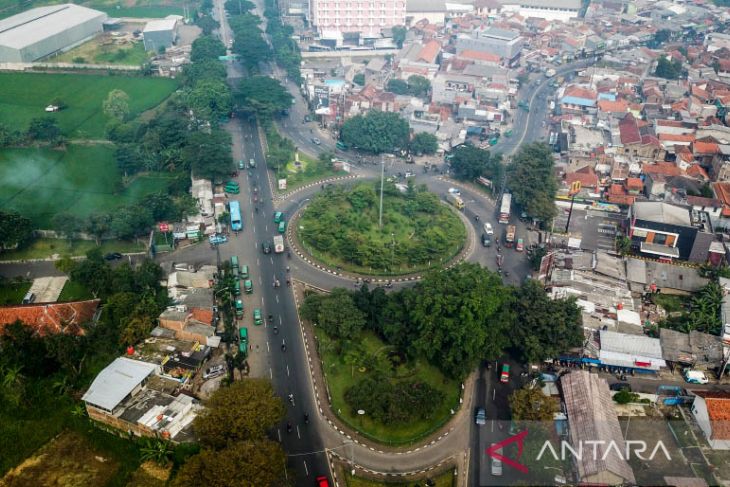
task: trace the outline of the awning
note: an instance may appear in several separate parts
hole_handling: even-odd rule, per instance
[[[643,242],[641,242],[640,249],[642,253],[646,253],[658,255],[671,258],[679,258],[679,250],[674,247],[670,247],[663,245],[654,244]]]

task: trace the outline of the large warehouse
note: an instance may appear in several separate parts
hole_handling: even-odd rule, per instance
[[[0,62],[32,62],[56,52],[66,50],[92,37],[102,31],[102,24],[108,16],[103,12],[72,4],[57,5],[35,8],[0,21]]]

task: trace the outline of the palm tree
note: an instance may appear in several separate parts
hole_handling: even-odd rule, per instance
[[[2,388],[0,394],[10,403],[16,406],[20,405],[25,395],[25,377],[21,372],[22,366],[17,365],[13,366],[0,368],[0,384]]]
[[[141,459],[144,461],[153,461],[162,466],[166,466],[169,462],[173,452],[170,442],[158,439],[145,438],[142,442],[142,445],[140,449],[141,455]]]

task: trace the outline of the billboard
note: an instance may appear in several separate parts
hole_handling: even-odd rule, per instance
[[[314,109],[316,114],[321,115],[329,115],[330,113],[329,91],[329,87],[320,85],[314,87]]]

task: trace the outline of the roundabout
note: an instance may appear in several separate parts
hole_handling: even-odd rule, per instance
[[[292,217],[288,233],[292,242],[318,266],[335,270],[339,273],[371,277],[377,280],[413,276],[433,268],[444,268],[457,259],[466,247],[468,232],[462,216],[423,186],[417,188],[413,185],[397,187],[389,182],[384,186],[381,217],[379,185],[370,181],[364,181],[356,184],[331,186],[320,192]]]

